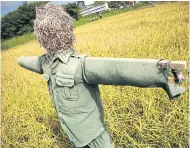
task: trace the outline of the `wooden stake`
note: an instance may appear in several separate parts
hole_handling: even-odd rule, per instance
[[[187,62],[185,61],[171,61],[169,64],[170,69],[175,69],[180,70],[188,68],[187,67]],[[160,64],[162,68],[167,68],[167,63],[170,61],[164,60],[160,61],[159,64]]]

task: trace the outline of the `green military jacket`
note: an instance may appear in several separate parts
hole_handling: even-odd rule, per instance
[[[67,134],[70,140],[74,143],[76,147],[81,147],[88,144],[105,130],[103,108],[102,106],[98,84],[113,85],[125,85],[139,87],[162,87],[171,99],[185,91],[185,89],[173,84],[169,84],[164,70],[157,65],[157,60],[152,60],[141,59],[137,60],[124,58],[108,58],[88,57],[84,55],[79,55],[74,50],[65,55],[61,52],[54,60],[50,61],[47,54],[37,57],[22,57],[18,59],[18,63],[23,67],[29,70],[42,74],[45,80],[47,81],[50,94],[59,119],[62,127]]]
[[[47,81],[50,94],[59,119],[62,127],[67,134],[70,140],[74,143],[76,147],[81,147],[86,145],[89,143],[104,131],[105,127],[104,125],[103,110],[102,104],[101,102],[99,89],[97,84],[88,84],[85,80],[83,74],[83,67],[82,63],[85,56],[83,55],[78,55],[73,51],[65,55],[61,54],[51,62],[48,60],[48,56],[47,54],[37,57],[23,57],[19,58],[18,63],[23,67],[38,73],[43,74],[44,79]]]

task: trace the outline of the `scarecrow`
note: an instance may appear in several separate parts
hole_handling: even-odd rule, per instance
[[[73,25],[71,17],[66,13],[63,7],[49,3],[44,6],[38,7],[36,10],[36,18],[34,22],[34,29],[38,42],[45,48],[46,53],[40,56],[22,57],[18,58],[18,64],[23,67],[34,72],[41,74],[47,82],[52,101],[53,103],[62,128],[67,134],[71,142],[77,147],[104,148],[114,148],[114,144],[105,126],[104,119],[104,114],[98,84],[113,85],[125,85],[139,87],[159,87],[163,88],[171,99],[177,96],[185,91],[185,89],[175,84],[168,82],[168,76],[166,71],[175,67],[175,63],[169,65],[167,61],[149,60],[145,59],[109,58],[89,57],[85,55],[78,54],[73,48],[73,46],[75,39],[73,32]],[[182,78],[178,70],[173,69],[172,71],[175,75],[175,80],[181,82]]]

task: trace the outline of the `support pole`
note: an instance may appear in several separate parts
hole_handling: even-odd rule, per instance
[[[169,65],[170,69],[173,69],[182,70],[187,68],[187,62],[185,61],[172,61],[169,63],[170,67]],[[170,61],[165,60],[161,60],[163,61],[158,62],[162,68],[165,68],[163,69],[167,68],[167,63]]]

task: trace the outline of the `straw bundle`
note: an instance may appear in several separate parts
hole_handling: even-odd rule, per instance
[[[66,12],[62,6],[56,5],[51,3],[47,3],[46,5],[39,7],[37,7],[36,12],[36,18],[34,21],[34,31],[36,35],[37,39],[42,46],[46,49],[48,54],[53,58],[55,55],[61,51],[65,51],[63,52],[65,53],[69,52],[72,48],[75,40],[75,37],[73,33],[73,25],[72,18]]]

